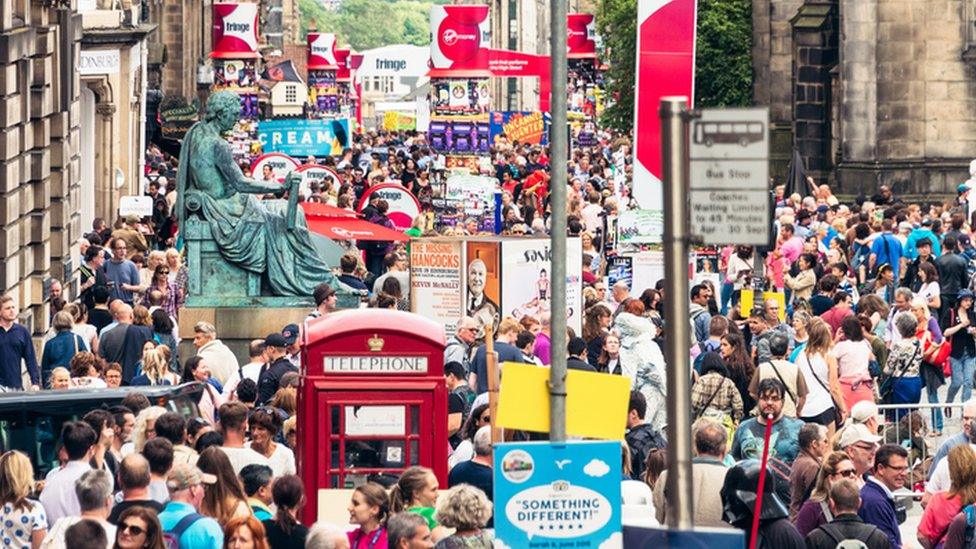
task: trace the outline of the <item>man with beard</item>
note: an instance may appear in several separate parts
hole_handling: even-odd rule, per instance
[[[799,431],[805,423],[799,419],[783,416],[783,401],[786,387],[777,378],[766,378],[759,382],[757,391],[760,414],[756,417],[743,421],[736,431],[733,440],[731,454],[736,460],[747,459],[761,459],[763,450],[766,422],[773,422],[771,441],[775,441],[768,455],[780,460],[787,464],[792,464],[799,451]]]

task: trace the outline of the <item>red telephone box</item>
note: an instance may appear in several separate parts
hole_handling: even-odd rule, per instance
[[[300,436],[298,440],[299,472],[306,484],[308,503],[305,508],[305,518],[314,521],[317,517],[317,495],[319,489],[350,488],[362,483],[369,474],[383,473],[397,475],[410,466],[419,465],[433,469],[442,487],[446,487],[448,442],[447,427],[447,391],[443,373],[444,329],[442,325],[415,314],[391,310],[358,309],[338,312],[321,319],[306,322],[302,352],[303,376],[299,399]]]

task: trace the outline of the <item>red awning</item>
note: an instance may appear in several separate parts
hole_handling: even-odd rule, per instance
[[[300,204],[305,212],[307,217],[357,217],[357,214],[353,211],[340,208],[323,203],[311,202],[301,202]]]
[[[334,240],[364,240],[387,241],[407,241],[410,237],[401,232],[354,217],[339,217],[307,216],[307,223],[310,230]]]

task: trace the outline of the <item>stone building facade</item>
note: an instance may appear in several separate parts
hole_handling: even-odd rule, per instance
[[[968,178],[968,166],[976,153],[976,0],[753,0],[755,103],[770,106],[774,130],[774,149],[780,152],[773,173],[782,173],[783,159],[794,147],[800,151],[813,176],[820,181],[835,182],[846,195],[869,191],[887,182],[901,195],[953,194],[956,186]]]
[[[76,241],[80,232],[77,210],[80,199],[80,80],[75,68],[78,62],[82,29],[81,17],[73,5],[33,0],[1,0],[0,5],[0,292],[12,296],[21,310],[21,321],[36,333],[47,329],[48,309],[46,290],[52,277],[66,279],[78,264]]]

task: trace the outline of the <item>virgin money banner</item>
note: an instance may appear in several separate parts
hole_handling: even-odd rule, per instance
[[[335,51],[336,60],[338,65],[336,76],[338,81],[349,81],[351,78],[351,70],[349,66],[349,58],[351,54],[351,50],[348,48],[336,48]]]
[[[257,52],[258,40],[258,3],[213,3],[212,42],[214,47],[210,57],[217,58],[244,59],[260,57]]]
[[[308,51],[307,64],[307,68],[311,70],[333,70],[338,68],[338,64],[335,47],[336,43],[336,38],[335,34],[329,33],[308,32],[307,37]]]
[[[693,100],[695,58],[696,0],[638,0],[637,51],[638,49],[635,101],[637,112],[634,134],[636,157],[634,168],[632,194],[642,209],[657,212],[663,212],[663,199],[659,110],[661,98],[667,96],[683,96],[689,98],[689,107]],[[660,241],[662,234],[655,234],[655,241]]]
[[[450,77],[489,76],[488,66],[490,39],[489,5],[436,5],[431,7],[431,68],[429,77]]]
[[[567,15],[567,36],[568,58],[596,58],[596,42],[595,19],[594,15],[590,14],[573,13]]]

